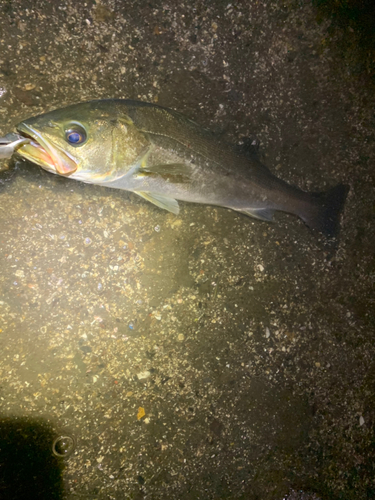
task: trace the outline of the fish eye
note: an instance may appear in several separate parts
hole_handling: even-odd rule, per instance
[[[68,143],[74,146],[82,145],[86,140],[87,138],[86,133],[82,128],[75,125],[67,130],[66,129],[65,136]]]

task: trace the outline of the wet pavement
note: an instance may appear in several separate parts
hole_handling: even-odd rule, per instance
[[[255,221],[225,209],[182,203],[179,217],[163,211],[132,194],[84,184],[55,176],[23,161],[2,163],[0,177],[0,466],[0,498],[129,499],[363,499],[375,497],[374,398],[375,379],[374,314],[374,92],[370,77],[356,75],[356,63],[340,58],[340,47],[327,19],[318,21],[309,3],[281,5],[277,2],[114,2],[32,2],[21,0],[0,2],[0,135],[6,135],[21,120],[56,107],[89,99],[115,97],[145,100],[176,109],[233,142],[256,134],[263,162],[278,176],[304,189],[320,191],[343,181],[351,186],[337,243],[331,244],[308,230],[296,217],[278,214],[273,224]]]

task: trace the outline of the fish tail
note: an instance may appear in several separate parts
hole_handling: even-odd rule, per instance
[[[339,230],[340,220],[340,215],[343,209],[349,189],[349,185],[339,184],[326,192],[320,193],[312,193],[312,202],[305,214],[301,215],[302,219],[310,229],[317,230],[327,237],[331,238],[337,236]]]

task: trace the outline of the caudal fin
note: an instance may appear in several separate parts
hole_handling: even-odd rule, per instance
[[[340,215],[343,209],[347,195],[349,191],[349,186],[342,184],[340,184],[323,193],[316,193],[312,194],[313,199],[312,200],[311,208],[302,218],[307,226],[322,233],[327,237],[334,237],[338,234],[340,222]]]

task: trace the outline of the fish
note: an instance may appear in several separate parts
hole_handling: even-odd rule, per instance
[[[179,201],[224,207],[264,221],[272,221],[276,210],[297,216],[311,229],[329,238],[337,235],[340,224],[340,217],[349,189],[346,184],[339,184],[324,192],[306,192],[275,176],[254,154],[249,155],[229,143],[225,143],[220,137],[178,112],[155,104],[125,99],[102,99],[75,104],[27,119],[16,126],[17,133],[29,141],[16,149],[17,155],[38,165],[49,172],[87,183],[133,192],[159,207],[175,214],[179,213]]]

